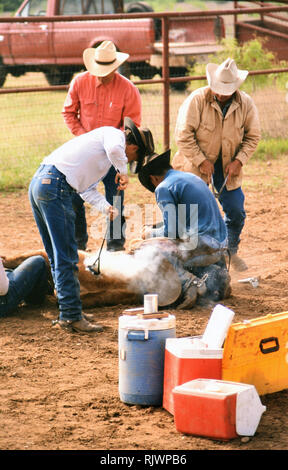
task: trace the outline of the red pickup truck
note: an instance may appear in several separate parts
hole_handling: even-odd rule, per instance
[[[143,79],[150,79],[156,74],[162,74],[161,18],[155,18],[91,19],[83,20],[78,18],[81,15],[113,14],[124,12],[123,0],[25,0],[16,12],[15,18],[27,18],[26,22],[0,22],[0,86],[3,86],[8,73],[19,76],[29,71],[42,71],[51,85],[68,84],[74,73],[83,69],[82,53],[85,48],[98,46],[103,40],[112,40],[119,51],[131,54],[123,72],[127,76],[137,76]],[[169,58],[170,76],[186,75],[187,67],[197,59],[202,60],[219,48],[219,40],[225,36],[224,21],[220,16],[197,18],[179,16],[169,22]],[[152,8],[143,2],[134,2],[127,5],[125,13],[152,12]],[[185,87],[185,83],[175,83],[175,88]],[[30,21],[34,17],[42,18],[40,22]],[[68,21],[60,20],[63,16],[72,18]],[[46,21],[51,17],[57,17],[56,21]],[[73,21],[73,16],[78,19]]]

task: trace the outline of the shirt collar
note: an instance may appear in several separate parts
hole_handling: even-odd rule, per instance
[[[98,77],[96,77],[96,86],[97,88],[101,86],[102,86],[106,87],[104,88],[112,86],[115,83],[116,79],[117,71],[114,75],[113,79],[109,84],[105,85],[103,85],[98,79]]]
[[[211,87],[207,87],[206,98],[208,102],[213,102],[214,100],[214,96],[210,88]],[[241,94],[239,90],[236,90],[233,95],[231,103],[234,100],[238,103],[242,102],[241,101]]]

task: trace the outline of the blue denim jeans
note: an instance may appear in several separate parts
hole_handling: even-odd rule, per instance
[[[231,254],[237,253],[240,240],[240,236],[245,223],[246,213],[244,207],[244,203],[245,197],[241,187],[234,190],[228,191],[225,186],[219,198],[219,201],[222,207],[224,214],[224,222],[225,222],[228,234],[228,248]],[[224,181],[222,163],[222,159],[219,157],[215,164],[215,168],[213,177],[215,186],[218,192],[219,191]]]
[[[78,278],[78,256],[77,245],[75,237],[75,214],[72,203],[74,191],[68,184],[64,175],[60,172],[52,165],[41,165],[31,181],[29,189],[29,196],[33,214],[39,230],[51,267],[52,276],[57,294],[61,320],[79,321],[82,317],[82,306],[80,298],[80,286]]]
[[[124,246],[125,242],[125,219],[123,215],[124,205],[123,207],[124,199],[124,191],[120,191],[119,197],[116,204],[119,214],[115,220],[111,221],[107,218],[108,230],[106,237],[107,244],[107,248],[114,246]],[[87,227],[84,202],[80,195],[74,192],[73,199],[73,207],[76,215],[75,226],[75,232],[78,249],[86,249],[88,238]],[[113,197],[115,198],[117,191],[117,186],[115,182],[116,170],[112,165],[103,181],[106,199],[112,206],[115,201]]]
[[[85,210],[84,201],[78,193],[74,192],[72,198],[72,202],[74,211],[76,216],[75,221],[75,235],[78,249],[85,250],[87,246],[88,239],[88,235],[86,218],[86,214]]]
[[[46,263],[43,257],[39,256],[33,256],[28,258],[15,269],[13,270],[6,270],[7,277],[9,278],[9,288],[7,294],[0,297],[0,317],[7,315],[15,310],[20,303],[24,301],[28,304],[33,304],[38,305],[42,303],[48,290],[48,275]]]

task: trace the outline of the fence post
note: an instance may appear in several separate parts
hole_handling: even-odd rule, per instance
[[[234,28],[233,35],[234,39],[236,36],[236,24],[238,20],[237,14],[234,14],[233,23]],[[238,8],[238,4],[237,0],[235,0],[234,3],[234,9],[236,10]]]
[[[162,75],[163,81],[164,79],[163,86],[164,87],[163,94],[163,120],[164,138],[163,136],[164,144],[164,150],[168,150],[170,143],[170,131],[169,133],[170,125],[170,119],[169,96],[170,83],[169,66],[169,17],[162,17],[162,30],[163,52]]]

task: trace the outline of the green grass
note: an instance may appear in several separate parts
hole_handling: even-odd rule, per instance
[[[54,92],[35,92],[0,95],[0,140],[1,144],[0,161],[0,191],[11,191],[27,187],[35,171],[45,156],[68,140],[73,137],[65,126],[61,112],[66,95],[66,91],[56,91]],[[149,127],[153,134],[156,151],[161,152],[163,148],[163,100],[161,90],[161,85],[155,84],[148,87],[141,87],[143,117],[142,122],[143,127]],[[43,74],[31,73],[17,79],[9,76],[4,87],[19,87],[48,86]],[[177,112],[185,96],[184,94],[171,93],[171,99],[174,104],[171,110],[171,136]]]
[[[261,160],[265,160],[276,159],[281,156],[287,154],[288,156],[288,139],[280,138],[274,139],[268,138],[260,141],[258,145],[257,149],[253,157],[254,159]]]
[[[271,195],[282,187],[285,191],[287,181],[285,170],[287,167],[287,156],[279,155],[277,160],[259,160],[254,155],[245,167],[244,172],[244,176],[242,184],[244,191],[247,190],[254,192],[264,192]],[[282,171],[278,172],[277,168],[282,169]]]
[[[0,140],[1,144],[0,159],[0,191],[13,191],[27,188],[36,169],[46,155],[72,137],[64,123],[61,113],[66,91],[25,93],[0,95]],[[261,90],[259,95],[254,95],[262,123],[263,135],[252,160],[263,161],[275,159],[282,155],[288,155],[287,106],[283,92],[277,94],[275,89]],[[161,84],[139,87],[142,99],[142,108],[143,114],[142,123],[143,127],[149,127],[153,133],[155,148],[158,153],[163,152],[163,102]],[[178,93],[174,91],[170,93],[170,136],[171,154],[174,155],[177,149],[173,137],[176,119],[179,108],[188,93]],[[9,76],[4,87],[29,86],[46,86],[47,82],[42,74],[28,74],[18,79]]]
[[[0,120],[2,124],[0,130],[1,149],[0,158],[0,191],[11,190],[26,187],[34,172],[45,155],[49,154],[53,150],[72,136],[63,124],[63,120],[61,114],[61,110],[65,96],[65,92],[49,92],[47,93],[27,93],[12,95],[1,95]]]
[[[261,161],[265,161],[274,160],[284,155],[288,155],[288,139],[280,138],[266,138],[268,139],[263,138],[259,143],[257,148],[253,156],[253,160]],[[171,153],[174,154],[177,148],[174,142],[171,147]]]

